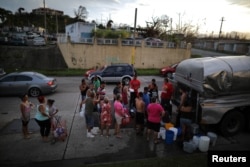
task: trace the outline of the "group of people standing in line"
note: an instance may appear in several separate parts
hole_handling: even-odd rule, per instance
[[[85,104],[85,116],[87,131],[87,137],[92,138],[94,137],[91,131],[95,124],[95,115],[99,116],[99,122],[101,129],[100,135],[104,136],[104,130],[106,130],[105,136],[110,137],[110,128],[113,123],[113,117],[115,122],[115,130],[114,135],[118,138],[122,138],[120,131],[123,119],[128,115],[135,117],[135,126],[137,135],[143,135],[146,123],[146,132],[147,140],[149,140],[152,132],[153,134],[153,139],[155,143],[159,143],[157,137],[161,125],[161,121],[165,122],[169,122],[172,115],[172,107],[171,100],[173,92],[173,85],[165,77],[160,96],[158,93],[158,87],[154,78],[148,86],[143,88],[143,92],[139,92],[141,84],[136,75],[135,75],[128,85],[123,82],[118,82],[113,90],[113,104],[114,112],[112,112],[111,102],[106,95],[105,84],[104,82],[100,82],[96,76],[94,81],[89,84],[83,79],[79,87],[81,94],[81,101],[80,108]],[[43,141],[45,142],[49,141],[49,133],[54,130],[52,121],[58,110],[54,105],[54,100],[50,99],[46,100],[45,96],[40,96],[37,98],[39,103],[35,108],[35,105],[29,101],[27,93],[21,97],[20,107],[22,124],[22,132],[25,139],[30,139],[30,133],[28,130],[28,126],[30,119],[30,113],[32,109],[36,110],[35,119],[40,128],[40,133]],[[176,126],[181,126],[184,132],[186,127],[192,123],[191,113],[194,103],[190,100],[186,87],[180,87],[181,98],[180,103],[177,107],[177,111]]]
[[[43,96],[40,96],[37,98],[39,103],[37,106],[30,102],[26,93],[25,95],[21,96],[21,101],[20,106],[22,125],[22,131],[24,139],[30,139],[30,133],[28,129],[28,125],[30,121],[31,110],[32,111],[35,107],[36,112],[35,116],[35,120],[39,126],[40,128],[40,134],[44,142],[48,142],[49,140],[49,136],[50,132],[54,130],[53,123],[52,125],[53,118],[58,111],[58,110],[54,105],[54,100],[50,99],[46,100],[47,99]]]
[[[147,86],[143,88],[143,92],[139,90],[141,86],[141,82],[138,80],[136,74],[127,86],[124,82],[118,82],[113,90],[113,103],[106,97],[105,83],[99,81],[97,77],[88,85],[84,78],[80,86],[79,86],[81,93],[82,97],[82,101],[81,106],[85,103],[85,115],[87,130],[87,137],[93,138],[94,136],[91,132],[91,130],[94,126],[94,115],[95,111],[99,113],[101,131],[100,135],[104,135],[103,132],[106,128],[106,136],[109,138],[110,134],[109,130],[112,125],[113,119],[114,117],[115,126],[115,130],[114,135],[118,138],[122,138],[120,131],[122,120],[127,116],[125,115],[129,113],[130,116],[135,117],[135,127],[137,135],[144,135],[145,124],[146,126],[146,134],[147,140],[150,140],[151,135],[153,132],[153,139],[155,143],[159,143],[157,138],[161,125],[161,121],[165,122],[169,122],[172,114],[172,107],[171,100],[173,92],[173,85],[168,81],[168,77],[164,79],[164,83],[160,95],[155,79],[152,79],[152,82]],[[113,105],[114,111],[111,111],[112,109],[111,105]]]

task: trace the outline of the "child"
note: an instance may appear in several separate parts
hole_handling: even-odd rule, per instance
[[[111,136],[109,134],[109,129],[111,125],[112,121],[111,108],[111,106],[107,97],[106,98],[105,96],[104,101],[101,106],[102,107],[101,112],[101,136],[103,136],[103,129],[106,128],[106,135],[107,137]]]
[[[57,114],[58,110],[53,104],[54,104],[55,100],[49,99],[48,98],[47,103],[49,111],[49,114],[51,122],[51,129],[53,132],[55,128],[54,121],[54,116]]]

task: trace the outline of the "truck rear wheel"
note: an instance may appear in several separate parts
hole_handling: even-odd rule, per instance
[[[235,110],[233,111],[231,111],[227,114],[224,117],[220,124],[220,130],[223,136],[232,136],[238,133],[244,127],[245,121],[242,113],[239,112]]]

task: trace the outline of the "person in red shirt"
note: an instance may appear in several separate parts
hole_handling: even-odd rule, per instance
[[[130,108],[134,108],[135,106],[135,98],[137,97],[141,82],[140,84],[140,82],[137,78],[137,75],[134,75],[133,79],[130,81]]]
[[[161,104],[165,111],[167,111],[169,117],[170,116],[172,115],[172,106],[170,102],[171,98],[172,98],[173,90],[173,86],[169,81],[167,77],[166,79],[165,77],[164,82],[161,95]],[[168,122],[169,120],[169,118],[165,118],[165,121],[163,122]]]

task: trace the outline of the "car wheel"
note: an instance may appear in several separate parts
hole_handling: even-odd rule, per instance
[[[41,90],[40,89],[36,87],[33,87],[29,89],[29,95],[33,97],[36,97],[41,95]]]
[[[129,85],[131,79],[127,77],[125,78],[123,78],[122,82],[123,82],[127,85]]]
[[[223,136],[232,136],[238,133],[244,126],[245,122],[243,114],[237,111],[238,110],[234,110],[225,115],[220,124],[220,130]]]

